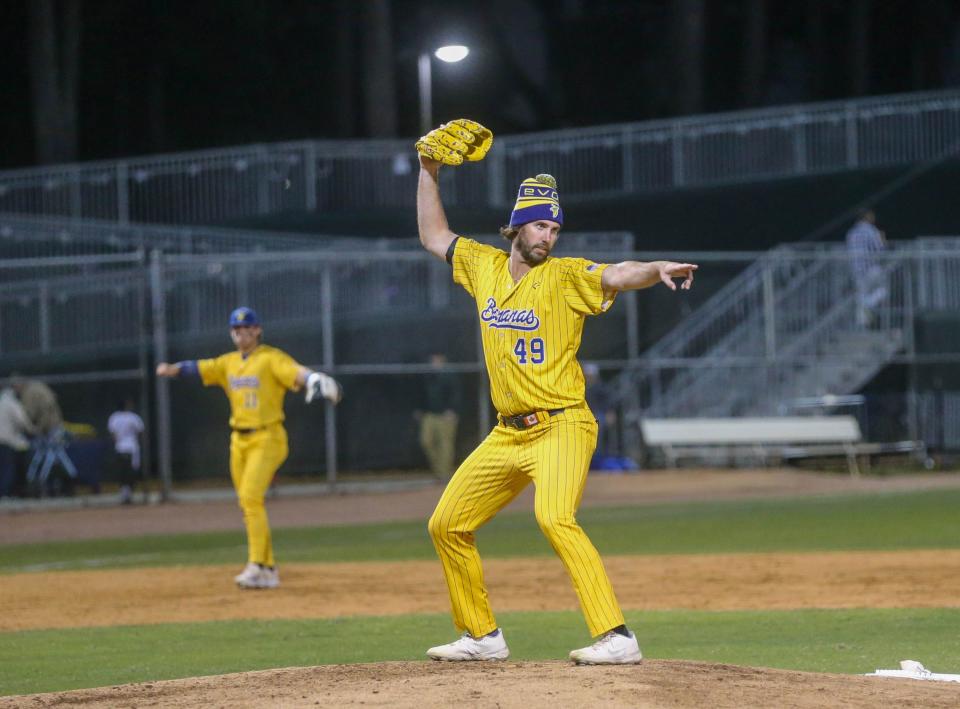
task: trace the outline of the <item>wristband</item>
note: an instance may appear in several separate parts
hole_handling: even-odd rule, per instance
[[[179,376],[194,377],[199,377],[199,370],[196,360],[186,360],[177,363],[179,370]]]

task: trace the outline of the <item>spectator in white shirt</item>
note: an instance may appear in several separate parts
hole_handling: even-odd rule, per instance
[[[141,417],[133,411],[134,405],[132,400],[127,398],[109,418],[107,427],[114,440],[113,468],[120,482],[120,495],[121,503],[128,504],[132,503],[133,486],[140,477],[141,463],[141,438],[145,428]]]
[[[36,431],[14,391],[5,387],[0,394],[0,497],[12,496],[14,489],[18,456],[22,456],[30,447],[29,441],[24,434],[33,435]]]

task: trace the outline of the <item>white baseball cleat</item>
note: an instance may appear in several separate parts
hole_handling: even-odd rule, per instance
[[[635,664],[641,662],[642,656],[636,637],[631,630],[628,638],[614,631],[609,631],[602,636],[591,646],[571,651],[569,657],[577,664],[593,665],[608,664]]]
[[[240,585],[249,579],[253,579],[259,572],[260,566],[257,564],[249,561],[241,573],[234,577],[234,582]]]
[[[509,651],[502,632],[499,628],[492,633],[477,639],[466,633],[459,639],[451,643],[431,648],[427,651],[427,655],[434,660],[447,661],[483,661],[504,660],[509,657]]]
[[[266,589],[277,588],[279,585],[279,574],[276,567],[270,568],[262,566],[256,563],[250,562],[239,575],[236,576],[234,580],[241,589]]]

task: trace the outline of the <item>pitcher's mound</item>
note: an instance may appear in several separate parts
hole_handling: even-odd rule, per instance
[[[697,707],[781,707],[816,708],[831,706],[874,708],[880,706],[957,707],[957,685],[915,680],[800,672],[681,661],[645,660],[641,665],[616,667],[577,667],[565,662],[441,663],[425,661],[290,668],[16,697],[0,698],[0,707],[24,706],[46,707],[82,705],[92,707],[334,707],[383,706],[422,709],[433,707],[493,707],[526,709],[576,707]]]

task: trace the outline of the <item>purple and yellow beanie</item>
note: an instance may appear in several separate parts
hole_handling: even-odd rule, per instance
[[[518,227],[524,224],[541,219],[553,221],[563,225],[563,212],[560,206],[556,181],[553,176],[546,174],[539,174],[535,177],[525,179],[520,186],[516,203],[510,218],[509,227]]]

